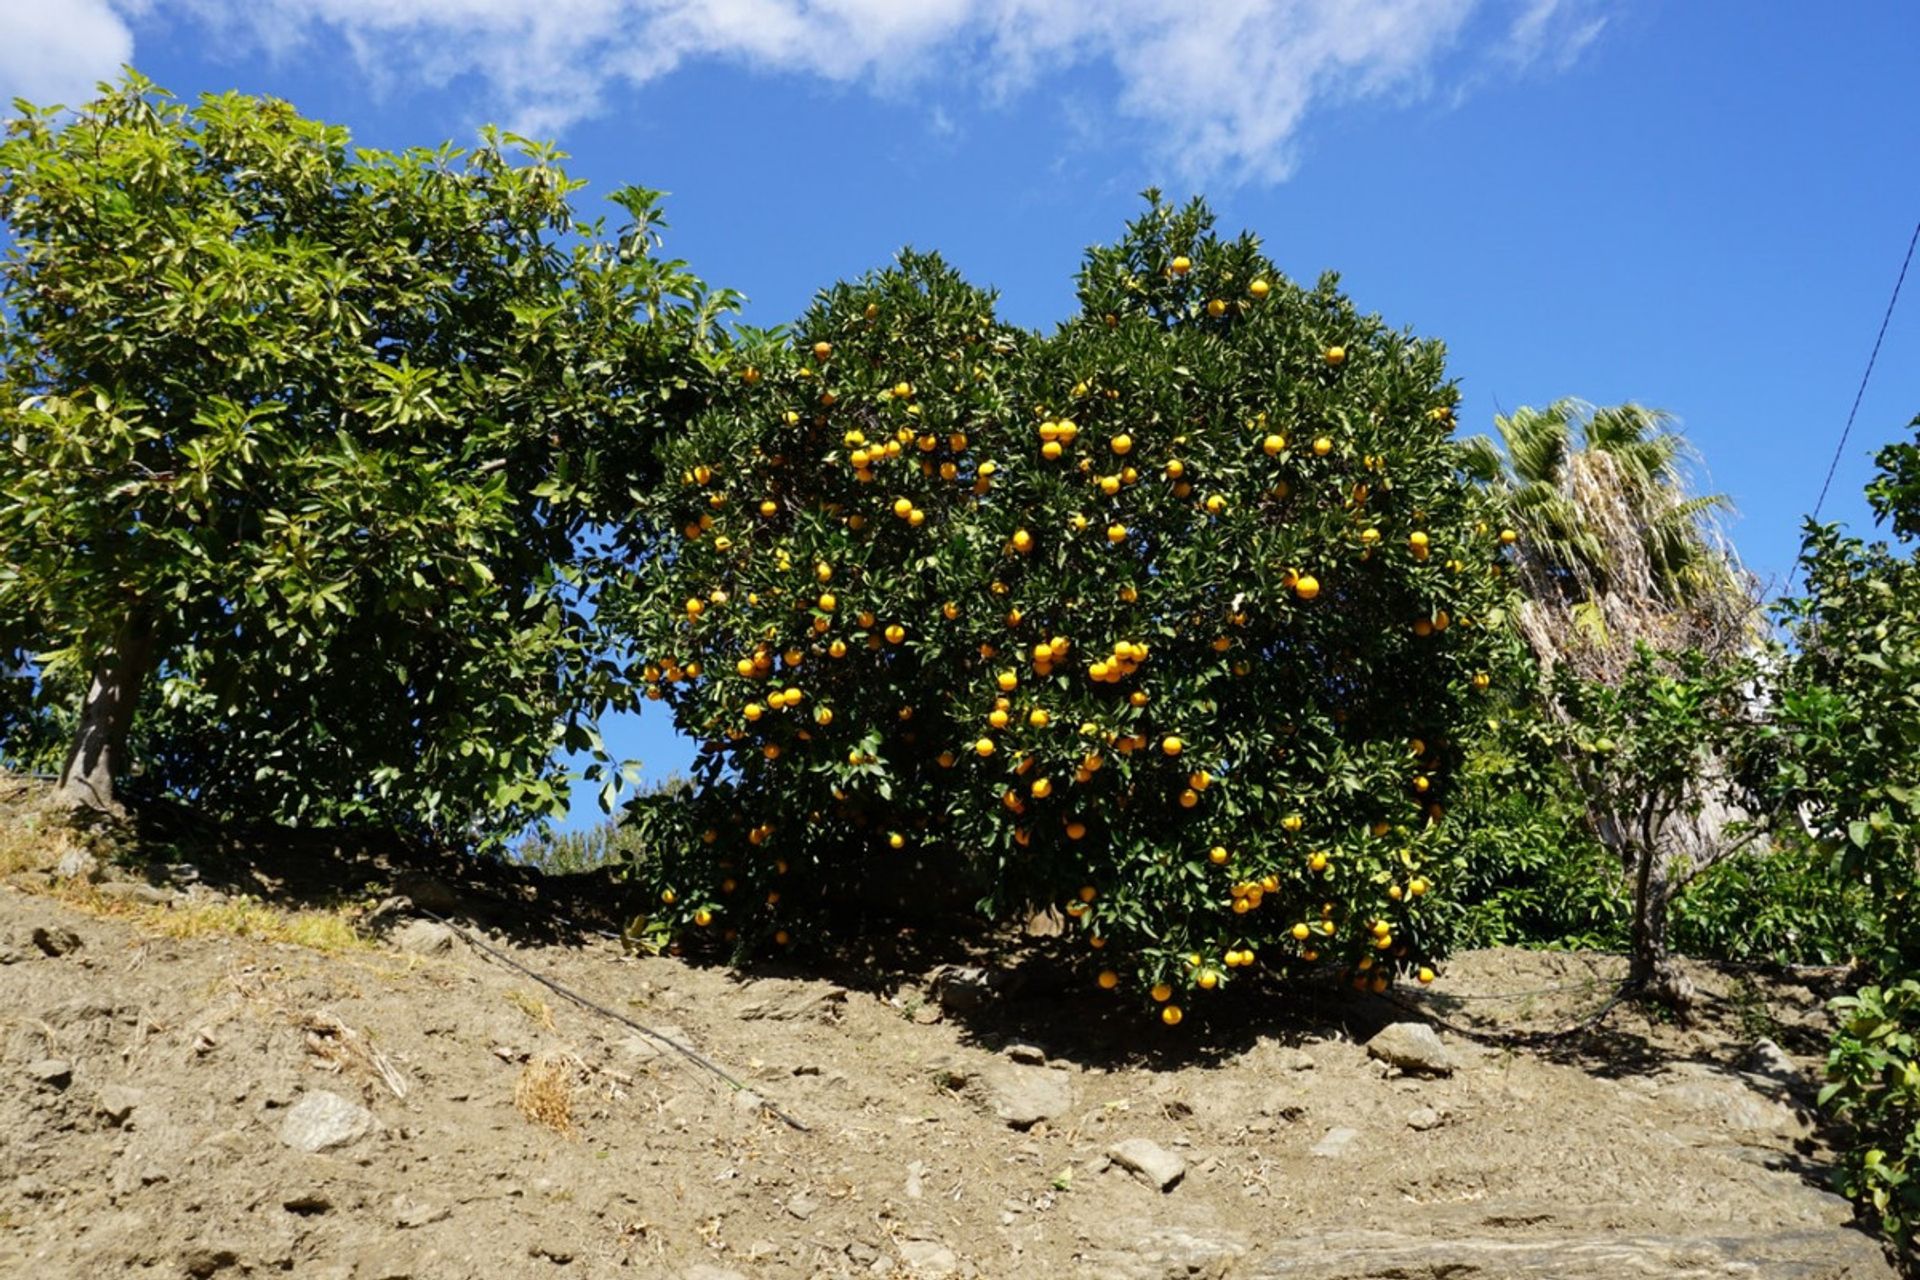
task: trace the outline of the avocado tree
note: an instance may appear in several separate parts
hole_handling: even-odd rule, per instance
[[[642,525],[673,540],[605,598],[646,658],[646,688],[701,745],[695,798],[643,818],[684,832],[658,842],[656,930],[775,947],[801,942],[887,882],[936,899],[961,891],[992,913],[1057,903],[1073,921],[1101,985],[1147,992],[1170,1024],[1191,992],[1221,987],[1243,968],[1337,967],[1365,986],[1431,971],[1426,909],[1448,875],[1432,851],[1462,733],[1480,709],[1500,631],[1503,550],[1450,440],[1455,399],[1438,344],[1411,338],[1354,309],[1330,275],[1306,289],[1280,275],[1252,237],[1217,238],[1204,205],[1170,208],[1156,198],[1118,243],[1090,250],[1079,277],[1080,313],[1047,337],[996,320],[993,299],[929,254],[825,291],[792,331],[743,335],[730,385],[671,447],[672,480],[645,505]]]
[[[107,807],[129,769],[216,812],[308,821],[372,820],[424,826],[454,837],[515,829],[564,801],[554,748],[592,746],[594,711],[628,695],[590,624],[594,531],[650,479],[657,439],[699,394],[715,312],[728,301],[656,253],[656,196],[633,188],[612,195],[629,220],[614,236],[576,218],[558,151],[489,131],[475,150],[356,151],[342,129],[302,118],[285,102],[226,94],[184,106],[132,73],[67,119],[21,102],[0,146],[0,214],[13,241],[0,273],[6,323],[0,411],[0,634],[37,654],[43,695],[77,700],[60,787],[76,806]]]

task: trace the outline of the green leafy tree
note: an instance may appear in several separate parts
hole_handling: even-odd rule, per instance
[[[1841,1152],[1840,1186],[1877,1215],[1886,1231],[1911,1257],[1920,1220],[1920,986],[1920,928],[1914,908],[1920,897],[1920,556],[1908,548],[1846,536],[1836,525],[1809,524],[1802,555],[1805,594],[1784,604],[1781,613],[1792,644],[1776,683],[1776,782],[1780,807],[1796,812],[1845,880],[1866,893],[1874,921],[1859,956],[1867,983],[1834,1006],[1840,1022],[1831,1049],[1822,1101],[1852,1122],[1854,1132]],[[1867,495],[1877,520],[1905,539],[1920,533],[1920,445],[1900,441],[1881,450]]]
[[[741,945],[794,943],[889,882],[923,898],[976,897],[991,913],[1062,904],[1103,984],[1149,992],[1165,1021],[1254,963],[1276,970],[1335,966],[1367,986],[1422,969],[1436,954],[1428,923],[1450,875],[1435,842],[1463,727],[1481,713],[1504,595],[1501,549],[1476,489],[1461,479],[1441,350],[1356,311],[1330,275],[1309,289],[1282,278],[1251,237],[1217,238],[1204,205],[1170,208],[1158,198],[1118,243],[1090,250],[1079,277],[1080,312],[1049,337],[1014,330],[993,317],[993,300],[930,255],[825,291],[793,330],[744,339],[734,384],[673,448],[680,482],[655,495],[647,519],[681,541],[642,566],[618,611],[649,660],[649,689],[702,744],[684,839],[660,841],[658,928],[734,935]]]
[[[1666,415],[1634,404],[1602,409],[1565,399],[1542,411],[1525,408],[1496,422],[1500,443],[1482,437],[1467,443],[1467,466],[1495,497],[1509,526],[1500,535],[1514,546],[1518,628],[1537,662],[1541,732],[1553,738],[1583,800],[1590,829],[1620,862],[1631,892],[1632,983],[1644,991],[1680,1005],[1689,993],[1668,957],[1667,911],[1686,885],[1707,868],[1753,843],[1742,780],[1722,752],[1741,747],[1741,730],[1753,720],[1737,692],[1754,681],[1762,636],[1756,591],[1711,520],[1725,498],[1689,494],[1686,445]],[[1705,750],[1683,749],[1690,733]]]
[[[218,812],[307,821],[384,820],[460,838],[514,829],[564,801],[553,749],[594,746],[593,713],[629,695],[589,622],[597,533],[651,479],[657,440],[702,393],[713,320],[727,300],[657,253],[655,194],[629,187],[612,195],[629,220],[614,236],[576,218],[558,151],[489,130],[480,146],[390,153],[352,149],[345,130],[301,117],[285,102],[228,94],[182,105],[132,73],[67,119],[21,102],[0,149],[0,215],[14,240],[0,273],[6,328],[0,408],[0,636],[37,654],[45,696],[71,693],[79,704],[60,785],[76,805],[111,806],[134,744],[147,779]]]

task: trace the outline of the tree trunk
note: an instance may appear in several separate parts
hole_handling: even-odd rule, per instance
[[[1632,920],[1630,937],[1631,951],[1628,985],[1646,997],[1657,1001],[1684,1015],[1692,1001],[1693,986],[1677,966],[1667,947],[1667,929],[1671,891],[1664,864],[1666,853],[1656,840],[1642,843],[1635,871]]]
[[[113,781],[125,768],[126,743],[136,706],[153,660],[153,636],[151,623],[137,612],[129,616],[112,643],[96,660],[92,679],[82,706],[74,741],[59,781],[59,795],[74,808],[110,813],[117,812]]]

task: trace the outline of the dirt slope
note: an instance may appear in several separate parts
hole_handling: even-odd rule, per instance
[[[1381,1002],[1238,1000],[1171,1033],[1066,976],[1043,951],[1009,985],[993,974],[847,966],[836,977],[741,975],[665,957],[631,957],[614,940],[492,941],[529,966],[695,1048],[744,1079],[745,1095],[625,1027],[579,1008],[465,944],[396,915],[387,941],[337,954],[218,932],[167,937],[223,897],[203,884],[51,896],[48,877],[22,874],[0,892],[0,1276],[567,1277],[1051,1276],[1273,1278],[1608,1276],[1880,1277],[1895,1274],[1842,1202],[1819,1189],[1825,1152],[1805,1113],[1824,991],[1695,965],[1706,1017],[1687,1030],[1623,1013],[1556,1056],[1488,1048],[1443,1032],[1458,1069],[1449,1077],[1392,1074],[1359,1043],[1405,1013]],[[1616,960],[1489,951],[1457,958],[1428,1000],[1457,1019],[1546,1027],[1594,1001]]]

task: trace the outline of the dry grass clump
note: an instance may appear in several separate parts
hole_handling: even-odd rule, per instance
[[[514,1101],[517,1110],[531,1122],[542,1125],[566,1137],[575,1136],[572,1112],[572,1098],[574,1087],[585,1066],[576,1054],[564,1049],[548,1049],[535,1054],[524,1067],[515,1084]]]
[[[335,953],[367,949],[374,944],[357,929],[352,910],[288,910],[244,896],[217,902],[197,902],[192,900],[164,907],[101,902],[102,914],[124,914],[168,937],[189,938],[217,934],[291,944],[322,952]]]
[[[548,1031],[555,1030],[552,1008],[547,1002],[518,988],[513,988],[507,994],[507,1000],[537,1025]]]
[[[0,877],[23,871],[55,871],[70,854],[104,855],[95,847],[99,838],[70,824],[65,808],[58,803],[50,785],[0,771]]]

